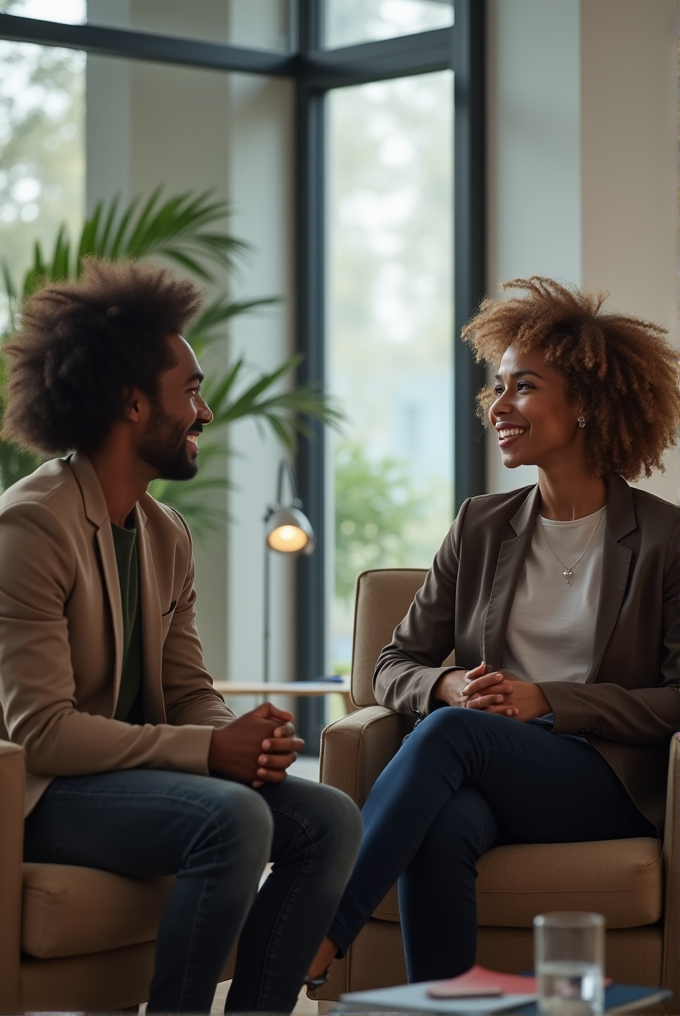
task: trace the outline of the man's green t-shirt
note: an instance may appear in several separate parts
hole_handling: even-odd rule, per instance
[[[138,560],[136,540],[136,530],[132,528],[123,528],[111,523],[121,594],[124,639],[121,683],[114,718],[131,723],[143,723],[141,613],[140,609]]]

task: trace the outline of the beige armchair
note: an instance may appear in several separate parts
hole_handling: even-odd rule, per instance
[[[101,1011],[131,1007],[147,999],[153,968],[155,941],[161,912],[174,880],[170,878],[134,879],[88,868],[64,865],[23,863],[24,750],[10,743],[0,741],[0,1011],[4,1014],[46,1010]],[[223,972],[222,979],[230,977],[231,962]]]
[[[667,986],[676,994],[669,1011],[678,1012],[680,997],[680,733],[671,742],[666,832],[663,844],[647,838],[569,844],[511,845],[494,848],[480,859],[477,886],[479,924],[478,963],[509,973],[532,968],[532,920],[537,913],[556,910],[583,910],[604,913],[607,923],[606,958],[607,974],[620,982]],[[358,710],[327,727],[322,736],[321,781],[341,788],[361,806],[376,778],[393,755],[414,721],[376,704],[371,681],[377,656],[406,612],[426,573],[420,569],[398,569],[364,572],[357,586],[352,673],[352,698]],[[344,959],[334,962],[329,980],[314,996],[320,1000],[336,1000],[341,993],[403,983],[406,979],[396,890],[393,886]]]

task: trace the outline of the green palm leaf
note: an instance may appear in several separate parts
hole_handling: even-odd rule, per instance
[[[227,510],[207,503],[204,495],[208,492],[224,490],[225,481],[216,480],[210,483],[196,479],[183,482],[158,480],[149,485],[149,493],[158,500],[177,510],[189,522],[193,537],[197,540],[203,539],[211,533],[223,531],[229,517]]]
[[[214,495],[226,492],[231,486],[226,476],[205,476],[211,462],[225,459],[225,442],[218,439],[211,441],[204,437],[200,443],[200,454],[201,472],[193,480],[185,481],[155,480],[149,486],[149,493],[158,500],[176,509],[189,521],[194,538],[201,540],[211,532],[222,531],[229,518],[226,506],[216,505]]]
[[[117,195],[110,201],[109,207],[100,236],[95,232],[93,242],[93,246],[89,252],[94,253],[97,249],[104,250],[106,249],[116,218],[119,200],[119,195]],[[97,223],[103,211],[103,203],[99,202],[96,207],[94,215],[97,217]]]
[[[112,260],[116,260],[125,257],[126,244],[125,241],[125,235],[129,224],[133,219],[135,213],[140,200],[138,195],[133,200],[123,212],[121,216],[120,220],[116,221],[115,215],[111,227],[114,231],[110,246],[104,246],[98,250],[99,256],[106,257]]]
[[[66,228],[62,225],[59,230],[55,244],[51,265],[46,268],[49,275],[50,279],[57,281],[66,280],[69,276],[70,246],[70,241],[66,232]]]
[[[20,288],[15,283],[8,265],[0,260],[0,275],[11,317],[9,335],[15,328],[20,296],[25,298],[45,283],[79,277],[83,258],[88,254],[111,260],[163,256],[205,282],[215,282],[216,269],[234,275],[239,262],[252,251],[249,244],[232,236],[224,227],[232,211],[228,203],[214,197],[213,191],[185,192],[165,198],[160,186],[146,198],[137,196],[124,208],[117,196],[107,203],[99,202],[84,225],[75,244],[62,225],[49,253],[36,241],[32,264],[24,274]],[[201,475],[187,483],[156,480],[149,488],[153,495],[183,512],[198,538],[225,525],[226,509],[215,505],[215,495],[229,488],[226,472],[228,450],[226,430],[236,420],[252,417],[259,426],[267,427],[286,448],[294,450],[298,435],[309,436],[311,418],[337,428],[344,417],[337,404],[312,385],[283,388],[302,360],[298,353],[270,372],[259,371],[241,358],[230,364],[219,376],[208,378],[203,391],[215,415],[209,437],[201,440]],[[233,318],[279,303],[278,297],[235,300],[223,293],[208,302],[185,336],[199,356],[209,344],[226,340],[226,328]],[[0,439],[0,485],[4,489],[34,469],[41,460]],[[3,382],[3,364],[0,356],[0,390]]]
[[[103,208],[101,201],[96,206],[92,216],[85,223],[82,230],[79,244],[77,260],[79,266],[82,262],[82,260],[86,255],[95,253],[97,246],[99,224]]]
[[[234,317],[260,310],[265,307],[275,305],[281,302],[279,297],[270,297],[245,300],[233,300],[226,296],[220,296],[206,305],[184,335],[200,359],[206,347],[217,339],[223,338],[222,327]]]
[[[7,264],[3,261],[0,266],[9,316],[11,321],[15,321],[19,303],[19,295],[16,289]]]
[[[288,375],[294,372],[303,359],[302,354],[295,354],[272,372],[262,374],[232,397],[233,391],[247,370],[247,364],[240,358],[217,383],[205,386],[205,395],[214,415],[214,425],[225,426],[245,417],[252,417],[257,422],[265,422],[284,446],[291,450],[296,448],[298,434],[310,438],[311,432],[307,419],[314,419],[337,429],[345,418],[337,401],[321,392],[313,385],[299,386],[289,390],[271,391]]]
[[[212,190],[194,196],[189,192],[172,197],[160,204],[161,188],[157,188],[137,213],[137,204],[124,212],[110,248],[102,254],[113,259],[125,257],[141,258],[154,254],[161,254],[190,271],[203,281],[210,282],[216,278],[209,266],[214,265],[233,272],[238,260],[250,251],[250,245],[224,232],[216,233],[210,229],[216,222],[229,216],[231,208],[227,202],[212,199]]]
[[[34,471],[42,460],[38,455],[30,453],[7,441],[0,441],[0,482],[3,490],[9,487],[18,480]]]
[[[46,255],[40,243],[35,244],[33,266],[25,273],[21,290],[24,297],[33,292],[43,283],[79,277],[84,255],[91,254],[111,260],[134,259],[162,255],[190,272],[204,282],[214,282],[216,267],[234,273],[238,262],[251,251],[250,245],[224,231],[215,231],[215,224],[228,219],[231,209],[227,202],[215,199],[211,190],[195,194],[187,192],[162,200],[162,188],[158,187],[145,202],[139,196],[133,199],[126,208],[119,209],[119,196],[114,197],[106,208],[101,201],[84,224],[77,244],[72,247],[64,225],[60,228],[51,254]],[[9,267],[2,261],[3,275],[9,274]],[[236,307],[229,316],[240,312]]]

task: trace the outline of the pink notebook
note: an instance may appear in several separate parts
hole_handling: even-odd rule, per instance
[[[440,998],[490,997],[506,995],[528,995],[537,993],[537,978],[494,972],[476,964],[468,971],[458,977],[435,982],[426,990],[429,997]]]

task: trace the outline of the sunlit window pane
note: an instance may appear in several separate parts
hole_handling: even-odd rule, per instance
[[[350,419],[345,435],[333,441],[335,528],[335,558],[329,665],[335,670],[347,670],[350,658],[352,607],[355,577],[367,567],[428,566],[450,523],[453,499],[452,209],[453,83],[450,71],[337,90],[329,98],[330,139],[329,252],[329,386],[341,399]]]
[[[91,24],[150,32],[184,38],[278,51],[287,51],[290,46],[290,0],[173,0],[61,0],[0,0],[0,12],[26,17],[69,24]]]
[[[454,23],[454,13],[453,0],[325,0],[325,45],[330,48],[352,45],[376,40],[408,35],[430,30],[449,27]]]
[[[12,14],[18,16],[69,24],[78,24],[86,22],[86,0],[0,0],[0,12]]]
[[[85,53],[71,50],[0,41],[0,231],[2,238],[0,256],[12,276],[16,288],[21,289],[23,275],[32,262],[34,242],[41,241],[45,255],[50,256],[60,224],[65,223],[72,237],[76,234],[83,220],[85,200],[85,158],[84,127]],[[0,332],[6,327],[8,309],[3,286],[0,302]]]

